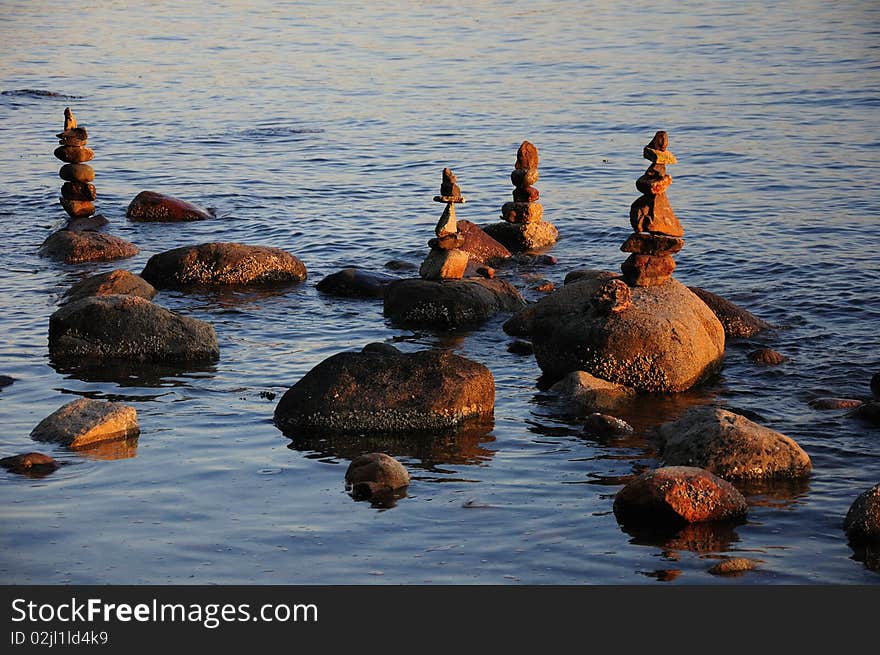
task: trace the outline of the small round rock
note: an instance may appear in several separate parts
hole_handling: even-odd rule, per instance
[[[774,350],[767,348],[763,348],[752,351],[748,355],[749,359],[755,364],[776,365],[783,363],[787,359],[783,355]]]
[[[403,465],[392,457],[384,453],[370,453],[361,455],[353,460],[346,471],[345,482],[353,488],[364,483],[373,483],[369,487],[373,496],[381,487],[393,490],[408,486],[410,479],[409,473]]]

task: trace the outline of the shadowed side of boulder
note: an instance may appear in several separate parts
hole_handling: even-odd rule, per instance
[[[745,338],[750,337],[765,329],[772,328],[770,324],[762,320],[731,302],[715,294],[698,287],[689,287],[689,289],[705,303],[717,317],[721,323],[727,336],[733,338]]]
[[[381,348],[365,347],[364,351],[339,353],[321,362],[285,393],[277,405],[274,416],[276,425],[285,432],[310,431],[337,433],[396,433],[410,431],[436,431],[453,427],[466,420],[492,416],[494,409],[494,378],[485,366],[448,352],[427,351],[405,354],[384,343]]]
[[[137,296],[108,295],[87,297],[65,305],[52,314],[49,323],[49,352],[54,360],[64,362],[98,360],[133,360],[155,362],[208,361],[218,358],[219,352],[215,331],[210,324],[174,313]]]
[[[279,248],[231,243],[215,242],[178,248],[154,255],[148,261],[140,276],[158,288],[178,288],[190,286],[263,285],[294,283],[306,279],[307,273],[305,266],[298,258]]]
[[[478,325],[499,312],[514,312],[525,306],[525,302],[517,290],[509,283],[500,279],[469,278],[460,280],[431,280],[409,279],[393,282],[386,289],[384,301],[384,313],[394,324],[407,327],[426,327],[440,330]]]

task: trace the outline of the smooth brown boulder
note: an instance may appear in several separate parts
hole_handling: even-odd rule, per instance
[[[683,285],[672,278],[660,286],[631,288],[632,302],[624,311],[607,313],[599,309],[593,299],[609,279],[592,275],[567,283],[552,294],[527,307],[504,324],[504,331],[513,336],[532,336],[537,364],[549,380],[557,380],[571,371],[585,371],[599,378],[644,391],[683,391],[704,380],[719,369],[723,359],[725,342],[723,328],[709,308]]]
[[[656,235],[648,233],[633,233],[628,238],[620,247],[620,251],[644,255],[653,255],[658,256],[671,255],[680,251],[684,245],[684,239],[680,238],[661,235]]]
[[[715,294],[698,287],[689,287],[689,289],[705,303],[716,316],[723,326],[725,333],[728,337],[740,338],[753,336],[761,331],[772,327],[771,325],[731,302]]]
[[[396,325],[407,327],[424,327],[441,330],[476,326],[498,313],[518,311],[525,306],[525,301],[517,290],[507,281],[495,278],[466,278],[459,280],[432,280],[408,279],[393,282],[386,287],[384,302],[384,315]]]
[[[74,182],[65,182],[61,188],[61,193],[62,197],[71,200],[89,200],[94,201],[97,196],[95,187],[92,183]]]
[[[141,297],[149,300],[153,298],[157,292],[155,288],[139,276],[123,269],[117,269],[109,272],[91,276],[71,286],[61,299],[61,304],[74,302],[83,298],[92,296],[115,295],[129,295]]]
[[[538,169],[539,165],[539,157],[537,148],[530,141],[523,141],[519,147],[517,152],[517,156],[515,165],[515,169],[527,170],[532,169]]]
[[[57,469],[59,465],[55,461],[52,457],[38,452],[30,452],[0,459],[0,466],[14,473],[24,474],[35,472],[48,473]]]
[[[656,233],[674,237],[682,237],[684,233],[683,229],[671,206],[668,201],[666,194],[658,195],[643,195],[633,202],[630,209],[630,222],[634,232],[643,232]]]
[[[72,219],[82,218],[86,218],[92,215],[95,211],[95,206],[93,202],[89,200],[72,200],[62,197],[58,199],[63,208]]]
[[[126,212],[126,217],[133,221],[150,222],[180,222],[202,220],[213,218],[214,214],[209,210],[192,203],[180,199],[149,191],[141,191],[130,203]]]
[[[86,447],[104,441],[136,436],[139,434],[136,409],[119,403],[95,400],[86,398],[80,398],[66,404],[41,421],[31,432],[31,437],[36,440],[56,442],[74,449]]]
[[[87,147],[72,145],[60,145],[53,153],[55,157],[64,162],[76,164],[91,161],[94,157],[94,151]]]
[[[561,401],[569,406],[570,411],[578,414],[613,411],[622,402],[635,397],[635,390],[629,387],[600,379],[584,371],[573,371],[551,386],[550,391],[558,395]]]
[[[785,435],[753,422],[745,417],[719,408],[703,406],[689,408],[679,419],[663,424],[654,431],[661,446],[663,462],[667,465],[696,466],[706,469],[727,480],[746,480],[796,478],[808,475],[812,467],[810,458],[796,442]]]
[[[78,363],[91,360],[129,360],[149,362],[190,362],[213,361],[220,355],[214,328],[208,323],[174,313],[140,297],[123,295],[90,296],[65,305],[52,314],[49,320],[49,353],[55,361]]]
[[[491,224],[483,228],[485,232],[512,252],[518,252],[540,250],[552,245],[558,240],[558,229],[549,222],[541,220],[537,222],[519,223],[502,222]],[[539,203],[532,203],[533,207]]]
[[[847,513],[843,523],[843,528],[851,543],[857,544],[876,543],[880,542],[880,483],[859,495],[853,503]]]
[[[89,164],[66,164],[59,169],[59,176],[64,180],[73,182],[88,183],[93,181],[95,177],[94,169]]]
[[[264,285],[295,283],[306,279],[307,273],[305,266],[298,258],[280,248],[247,245],[236,243],[213,242],[199,245],[181,247],[153,255],[148,261],[141,274],[143,278],[157,288],[183,288],[191,286]]]
[[[511,254],[507,248],[487,234],[477,225],[469,221],[459,219],[458,224],[459,235],[464,238],[464,242],[459,248],[470,255],[471,259],[490,265],[494,265],[510,258]]]
[[[277,405],[274,416],[276,425],[284,431],[347,433],[387,433],[444,431],[470,419],[493,416],[495,391],[494,380],[488,368],[471,360],[443,351],[429,350],[404,354],[385,343],[378,346],[367,345],[362,351],[338,353],[318,364],[284,394]]]
[[[394,458],[384,453],[368,453],[359,456],[351,461],[345,475],[345,480],[348,485],[352,486],[363,483],[371,483],[387,490],[393,490],[402,488],[408,485],[410,481],[410,475],[404,466]],[[371,489],[371,495],[376,493],[376,489]]]
[[[328,295],[355,298],[382,298],[387,285],[400,278],[386,274],[350,267],[328,275],[316,284],[317,290]]]
[[[616,494],[613,506],[614,514],[620,522],[643,522],[661,524],[678,524],[742,519],[747,513],[748,508],[745,498],[732,484],[703,469],[689,466],[666,466],[642,474],[630,482]]]
[[[665,283],[671,276],[676,266],[674,259],[670,255],[659,256],[636,254],[631,254],[621,266],[623,277],[627,284],[633,287],[646,287],[655,286]]]
[[[38,254],[72,264],[96,261],[109,261],[135,256],[139,251],[138,247],[121,238],[100,232],[62,229],[49,236],[40,247]]]
[[[748,357],[754,364],[773,365],[777,365],[786,361],[786,357],[774,350],[767,348],[762,348],[749,352]]]

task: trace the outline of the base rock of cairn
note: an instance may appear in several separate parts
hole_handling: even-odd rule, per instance
[[[558,238],[558,231],[552,224],[543,220],[543,207],[538,201],[540,192],[533,185],[539,178],[538,168],[539,158],[537,149],[530,141],[523,141],[518,150],[515,167],[511,174],[511,180],[514,186],[513,201],[505,203],[500,211],[503,222],[485,226],[484,231],[513,252],[519,252],[543,249],[555,243]]]
[[[651,162],[645,173],[636,182],[636,187],[643,195],[632,204],[630,210],[630,222],[634,232],[621,247],[621,251],[632,253],[621,267],[626,282],[631,286],[654,286],[662,284],[671,277],[676,265],[671,255],[681,250],[684,244],[682,227],[667,199],[666,190],[672,182],[672,177],[666,173],[666,165],[677,163],[674,156],[668,149],[668,134],[664,131],[658,131],[643,151],[643,156]]]

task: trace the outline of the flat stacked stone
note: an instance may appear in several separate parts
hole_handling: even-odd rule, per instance
[[[518,150],[515,167],[511,174],[511,180],[514,186],[513,200],[504,204],[501,209],[501,217],[504,222],[487,226],[484,231],[512,251],[534,250],[546,247],[556,242],[559,233],[554,226],[543,220],[543,206],[538,202],[540,195],[538,189],[533,186],[539,177],[538,168],[539,158],[537,149],[530,141],[523,141]]]
[[[439,195],[434,197],[435,201],[445,203],[445,208],[435,227],[435,237],[429,240],[430,251],[419,269],[420,277],[427,280],[462,279],[467,269],[469,254],[460,249],[466,238],[459,232],[454,205],[467,202],[461,195],[455,176],[449,168],[444,168]]]
[[[664,131],[658,131],[643,151],[643,156],[651,162],[647,170],[636,182],[636,187],[643,195],[632,204],[630,210],[630,221],[634,232],[621,246],[621,251],[631,253],[621,267],[624,279],[631,286],[655,286],[663,283],[670,278],[676,266],[672,255],[681,250],[684,244],[682,237],[684,232],[667,199],[666,191],[673,179],[666,172],[666,165],[678,163],[675,157],[668,149],[668,134]]]
[[[56,135],[60,145],[54,152],[55,157],[64,162],[59,172],[60,177],[65,181],[61,188],[60,203],[72,220],[87,218],[95,213],[96,190],[92,182],[95,176],[93,167],[86,163],[94,159],[94,151],[86,146],[88,139],[88,134],[86,129],[77,125],[77,121],[70,107],[64,109],[64,131]]]

